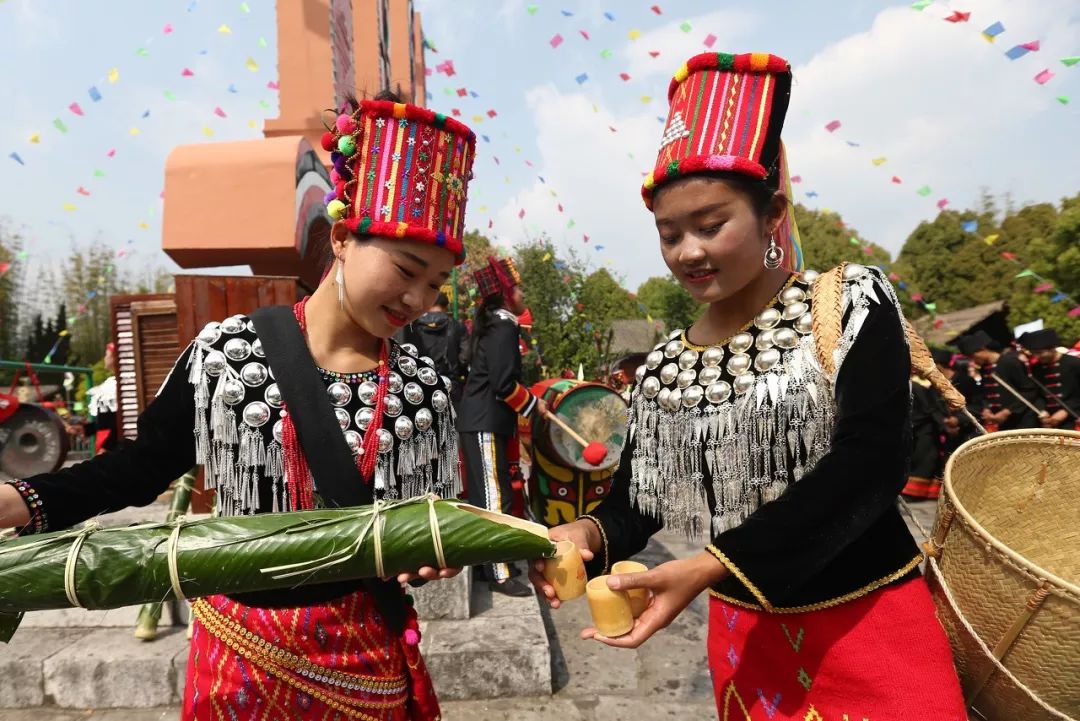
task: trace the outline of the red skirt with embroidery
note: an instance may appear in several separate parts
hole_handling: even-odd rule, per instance
[[[967,717],[949,643],[939,622],[925,581],[922,577],[884,588],[835,607],[802,613],[780,614],[744,609],[711,597],[708,643],[709,666],[720,719],[726,721],[966,721]]]
[[[224,596],[213,596],[193,602],[194,621],[181,721],[277,721],[281,719],[327,721],[348,718],[364,721],[439,721],[439,705],[418,647],[414,613],[410,610],[410,628],[401,639],[386,628],[370,594],[360,591],[335,600],[310,607],[268,609],[245,606]]]

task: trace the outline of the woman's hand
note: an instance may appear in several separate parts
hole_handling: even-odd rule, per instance
[[[11,484],[0,484],[0,528],[26,526],[31,520],[29,510],[18,491]]]
[[[461,572],[462,568],[444,568],[440,569],[429,566],[423,566],[414,573],[405,572],[398,574],[396,578],[399,584],[403,585],[413,580],[418,579],[429,581],[452,578]]]
[[[594,628],[585,628],[580,635],[584,639],[592,638],[613,647],[624,648],[637,648],[658,631],[666,627],[703,591],[728,575],[728,569],[709,553],[703,552],[693,557],[669,561],[643,573],[622,574],[609,576],[608,584],[611,589],[624,591],[632,589],[647,588],[652,592],[652,602],[634,622],[634,626],[628,634],[615,638],[604,637]]]
[[[571,540],[578,549],[584,561],[591,561],[602,546],[602,539],[596,524],[587,519],[581,519],[571,523],[552,527],[549,532],[549,537],[552,542],[563,540]],[[543,576],[544,560],[537,560],[530,563],[529,577],[530,581],[552,608],[559,608],[561,603],[557,597],[555,589]]]

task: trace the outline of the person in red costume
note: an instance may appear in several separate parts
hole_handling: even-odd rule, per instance
[[[354,505],[436,494],[452,498],[459,489],[457,440],[448,388],[431,361],[391,339],[398,330],[427,311],[463,253],[464,206],[475,148],[475,134],[461,123],[381,93],[374,100],[348,101],[322,140],[331,155],[333,188],[324,200],[332,223],[330,269],[313,294],[293,306],[268,307],[208,324],[183,352],[155,399],[140,416],[137,440],[121,440],[114,450],[69,468],[0,485],[0,527],[19,526],[24,533],[64,529],[101,513],[152,502],[177,476],[202,463],[222,517],[282,512],[332,505]],[[335,582],[276,591],[199,598],[192,605],[194,624],[181,715],[182,721],[360,718],[378,721],[437,721],[442,713],[419,649],[419,626],[403,584],[452,576],[461,569],[424,567],[394,578]],[[266,338],[295,338],[298,347]]]

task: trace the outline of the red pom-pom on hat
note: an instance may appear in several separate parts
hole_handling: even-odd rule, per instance
[[[321,137],[321,145],[324,150],[328,152],[331,152],[337,149],[337,142],[333,133],[327,131]]]

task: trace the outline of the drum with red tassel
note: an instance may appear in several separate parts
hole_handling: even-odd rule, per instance
[[[570,522],[594,509],[608,494],[625,439],[627,404],[618,393],[606,385],[572,379],[549,379],[531,387],[534,394],[543,398],[557,420],[534,415],[528,433],[521,436],[530,456],[529,498],[530,507],[535,518],[549,526]]]

